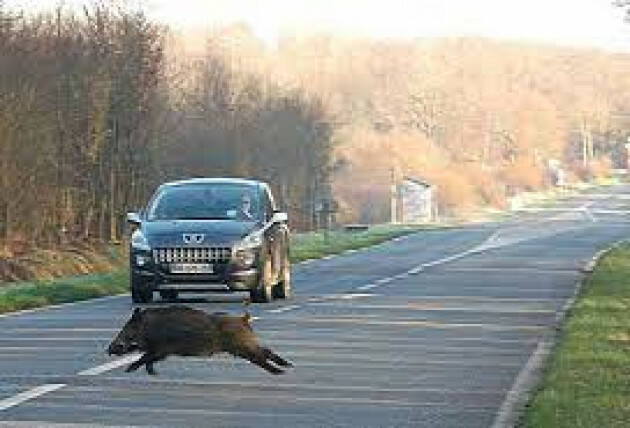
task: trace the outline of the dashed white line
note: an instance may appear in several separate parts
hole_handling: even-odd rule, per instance
[[[0,400],[0,411],[6,410],[10,408],[32,399],[53,391],[57,390],[67,385],[65,384],[45,384],[39,386],[17,394],[11,397],[5,398],[7,399]]]
[[[369,284],[357,287],[356,289],[362,291],[369,290],[377,287],[381,284],[372,283],[370,284]]]
[[[297,309],[301,307],[300,305],[291,305],[287,306],[271,310],[266,311],[266,312],[271,313],[279,313],[286,312],[292,310]]]
[[[410,275],[416,275],[422,272],[427,268],[447,263],[451,261],[457,260],[472,254],[477,254],[492,248],[497,248],[503,245],[494,242],[498,237],[498,232],[496,232],[484,243],[462,252],[458,253],[432,261],[420,264],[405,272],[393,276],[380,279],[375,281],[375,282],[356,287],[356,289],[361,291],[370,290],[393,281],[407,277]]]
[[[410,275],[416,275],[422,272],[425,269],[421,266],[418,266],[406,272]]]

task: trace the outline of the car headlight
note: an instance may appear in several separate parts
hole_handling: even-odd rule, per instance
[[[233,250],[234,260],[240,265],[244,267],[249,267],[255,262],[257,249],[263,244],[263,235],[259,230],[246,236],[235,244]]]
[[[131,237],[131,242],[132,248],[138,250],[149,251],[150,249],[148,242],[146,238],[142,233],[140,229],[136,229],[133,233]]]
[[[136,266],[141,267],[143,267],[149,264],[151,260],[150,256],[146,255],[138,254],[135,257],[135,262]]]
[[[262,245],[263,241],[263,237],[261,232],[257,231],[250,234],[246,236],[240,241],[235,245],[236,249],[250,249],[258,247]]]
[[[252,248],[248,248],[244,249],[237,249],[234,254],[235,259],[237,263],[241,266],[245,267],[249,267],[253,265],[256,259],[256,251]]]

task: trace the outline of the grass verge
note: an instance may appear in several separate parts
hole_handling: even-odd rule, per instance
[[[291,246],[291,259],[295,263],[310,259],[315,259],[343,252],[349,250],[367,247],[381,243],[385,241],[421,230],[419,226],[405,226],[384,225],[380,226],[375,226],[365,231],[348,232],[346,231],[332,231],[328,233],[328,237],[322,232],[316,232],[293,235]],[[421,229],[429,229],[432,227],[424,227]]]
[[[9,312],[51,305],[71,302],[124,293],[128,291],[128,269],[118,269],[106,274],[83,275],[44,281],[5,283],[0,289],[0,313]],[[347,232],[335,231],[330,233],[327,239],[323,233],[312,233],[296,235],[293,239],[292,246],[292,261],[297,262],[309,259],[318,258],[352,249],[356,249],[373,245],[407,234],[419,231],[420,227],[406,226],[377,226],[362,232]]]
[[[128,290],[128,270],[118,270],[107,274],[84,275],[45,281],[12,283],[0,288],[0,313],[9,312],[51,305],[78,301],[93,298],[123,293]]]
[[[568,317],[561,336],[547,369],[540,387],[532,399],[523,417],[523,425],[527,427],[626,427],[630,422],[630,244],[624,244],[611,251],[600,260],[593,273],[586,279],[580,296]]]

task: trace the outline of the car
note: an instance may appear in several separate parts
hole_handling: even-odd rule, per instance
[[[164,300],[174,300],[183,292],[248,292],[253,303],[271,302],[274,298],[288,299],[291,294],[290,234],[287,214],[278,210],[269,185],[262,181],[236,178],[197,178],[165,183],[159,186],[143,210],[126,214],[133,229],[130,241],[130,289],[133,303],[147,303],[153,300],[154,292],[158,292]]]

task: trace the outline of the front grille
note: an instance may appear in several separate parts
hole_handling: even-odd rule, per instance
[[[225,263],[229,261],[231,257],[231,247],[211,247],[199,248],[177,247],[159,248],[153,250],[153,255],[155,263],[214,263]]]

